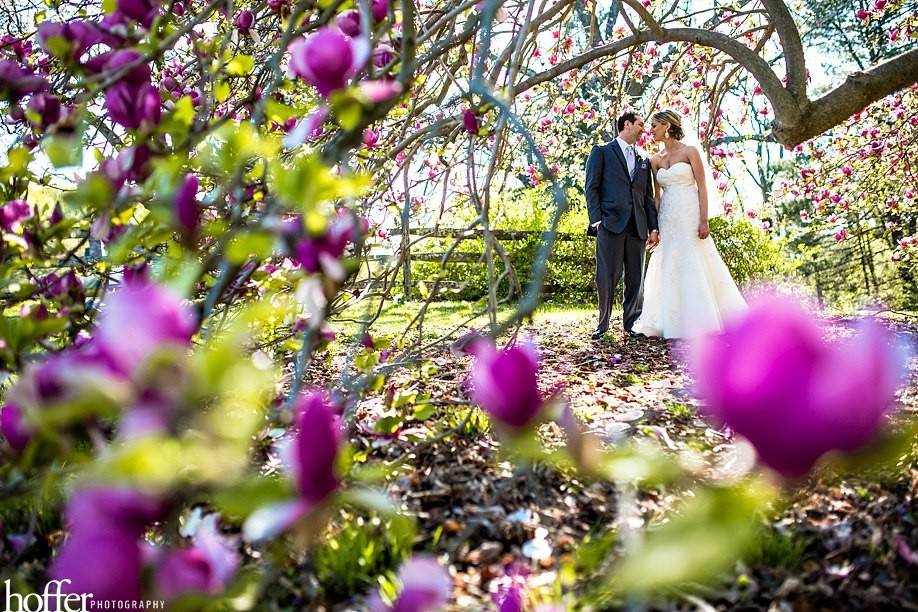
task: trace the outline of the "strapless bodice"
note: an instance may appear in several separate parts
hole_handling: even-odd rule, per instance
[[[688,162],[677,162],[668,168],[660,167],[657,171],[657,179],[660,185],[665,189],[675,187],[693,187],[696,185],[692,167]]]

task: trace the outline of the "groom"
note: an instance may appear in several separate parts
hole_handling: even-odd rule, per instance
[[[641,313],[643,304],[642,288],[644,253],[647,243],[652,248],[658,244],[659,236],[650,162],[638,154],[634,145],[644,128],[644,121],[640,114],[625,111],[616,121],[618,137],[608,144],[593,146],[586,165],[585,194],[590,224],[588,234],[596,237],[596,281],[599,303],[599,323],[591,338],[598,341],[608,329],[613,299],[619,280],[624,272],[624,286],[623,319],[625,331],[634,336],[631,328]]]

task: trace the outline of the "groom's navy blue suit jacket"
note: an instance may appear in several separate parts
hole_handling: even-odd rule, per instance
[[[586,167],[585,193],[591,231],[594,223],[601,221],[604,228],[614,233],[624,232],[630,219],[633,214],[639,237],[646,241],[649,231],[658,229],[657,211],[655,206],[652,173],[649,160],[636,155],[636,166],[633,180],[629,175],[624,155],[617,141],[613,141],[607,144],[594,146],[589,156]]]

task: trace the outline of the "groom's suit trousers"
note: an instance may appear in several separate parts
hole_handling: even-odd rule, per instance
[[[643,301],[643,267],[646,242],[638,236],[632,219],[623,233],[614,233],[602,226],[599,227],[596,242],[596,281],[600,315],[597,330],[607,330],[615,294],[620,281],[624,276],[623,319],[624,329],[628,332],[641,313]]]

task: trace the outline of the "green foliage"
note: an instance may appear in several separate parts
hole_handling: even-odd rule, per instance
[[[716,218],[711,221],[711,233],[717,247],[734,280],[741,286],[752,283],[782,280],[795,272],[796,264],[783,252],[783,242],[774,238],[747,218]]]
[[[595,299],[594,262],[595,240],[585,234],[588,221],[584,205],[576,205],[563,215],[558,228],[559,235],[548,261],[544,286],[544,297],[549,300],[571,303],[591,302]],[[782,251],[783,244],[745,218],[727,220],[719,218],[712,221],[712,234],[720,252],[737,283],[741,285],[784,278],[793,273],[795,265]],[[492,229],[517,231],[533,233],[499,241],[512,265],[513,273],[523,289],[531,277],[544,239],[541,234],[551,226],[552,198],[547,189],[539,187],[514,191],[493,204]],[[464,253],[465,260],[450,260],[442,270],[439,261],[413,261],[412,278],[414,283],[423,287],[422,294],[430,289],[438,277],[442,283],[438,299],[478,300],[487,297],[487,272],[483,237],[464,238],[454,252]],[[415,251],[441,254],[452,246],[454,238],[431,238],[420,242]],[[494,253],[495,275],[504,278],[497,288],[499,298],[506,297],[512,288],[506,268],[498,253]],[[568,196],[571,203],[583,201],[576,191],[571,191]],[[466,225],[468,220],[460,220],[455,225]]]
[[[378,579],[385,574],[394,571],[411,552],[414,535],[413,523],[403,516],[397,515],[385,519],[375,515],[363,516],[342,511],[340,518],[328,529],[314,557],[315,570],[325,597],[331,599],[346,599],[357,593],[366,591],[378,583]]]
[[[762,528],[754,539],[743,559],[751,567],[760,567],[779,568],[789,571],[795,571],[801,564],[805,553],[806,543],[802,538],[793,534],[780,531],[773,528]]]

